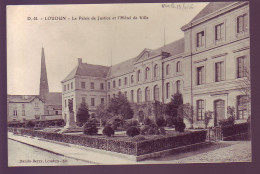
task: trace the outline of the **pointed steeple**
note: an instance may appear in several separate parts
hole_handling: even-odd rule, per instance
[[[45,60],[44,48],[42,46],[41,62],[41,68],[40,83],[40,97],[44,102],[46,98],[46,96],[49,92],[49,88],[48,84],[47,73],[46,67]]]

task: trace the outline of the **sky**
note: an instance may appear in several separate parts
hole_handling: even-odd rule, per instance
[[[78,64],[78,58],[82,58],[83,63],[94,64],[108,66],[113,65],[137,56],[141,52],[146,48],[155,49],[184,37],[184,33],[180,28],[192,20],[208,3],[148,3],[144,4],[101,4],[67,5],[19,5],[7,7],[7,93],[10,95],[39,95],[40,73],[41,51],[43,46],[45,53],[45,57],[49,87],[50,92],[62,92],[61,82],[72,70]],[[63,17],[64,20],[49,20],[55,17]],[[146,16],[146,19],[141,19],[140,16]],[[89,20],[81,20],[84,18],[89,18]],[[38,20],[33,20],[36,16]],[[97,20],[101,18],[104,20]]]

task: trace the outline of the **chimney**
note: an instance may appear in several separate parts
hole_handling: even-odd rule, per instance
[[[78,58],[78,65],[81,65],[82,63],[82,58]]]

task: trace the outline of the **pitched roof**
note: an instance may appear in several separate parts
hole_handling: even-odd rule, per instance
[[[233,1],[234,2],[230,1],[232,2],[211,2],[196,15],[190,22],[192,22],[203,17],[216,11],[221,9],[222,8],[231,4],[235,2]]]
[[[46,97],[45,101],[46,105],[62,105],[62,93],[56,92],[51,92],[47,94]]]
[[[64,82],[73,78],[77,75],[82,76],[100,77],[104,78],[106,77],[109,70],[109,67],[107,66],[96,65],[84,63],[82,63],[76,66],[69,74],[62,82]]]
[[[182,38],[178,40],[170,43],[164,46],[157,49],[155,50],[157,51],[161,51],[170,53],[171,56],[173,56],[184,52],[184,38]]]
[[[37,95],[8,95],[7,98],[8,98],[8,102],[15,103],[30,103],[33,99],[37,97],[38,98],[40,97]]]

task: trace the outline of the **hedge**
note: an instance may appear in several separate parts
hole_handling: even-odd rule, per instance
[[[46,132],[40,131],[21,128],[13,128],[9,127],[7,131],[12,132],[15,134],[31,136],[36,137],[68,143],[89,147],[99,149],[131,155],[137,156],[146,154],[160,151],[179,147],[199,143],[206,141],[206,131],[202,131],[190,132],[177,136],[171,136],[169,135],[150,140],[138,141],[139,142],[133,141],[124,141],[116,139],[106,139],[106,138],[81,135],[74,135],[55,133]]]
[[[237,124],[226,126],[221,127],[223,136],[224,138],[227,137],[233,136],[245,133],[248,133],[249,129],[249,123],[239,123],[241,124]]]

